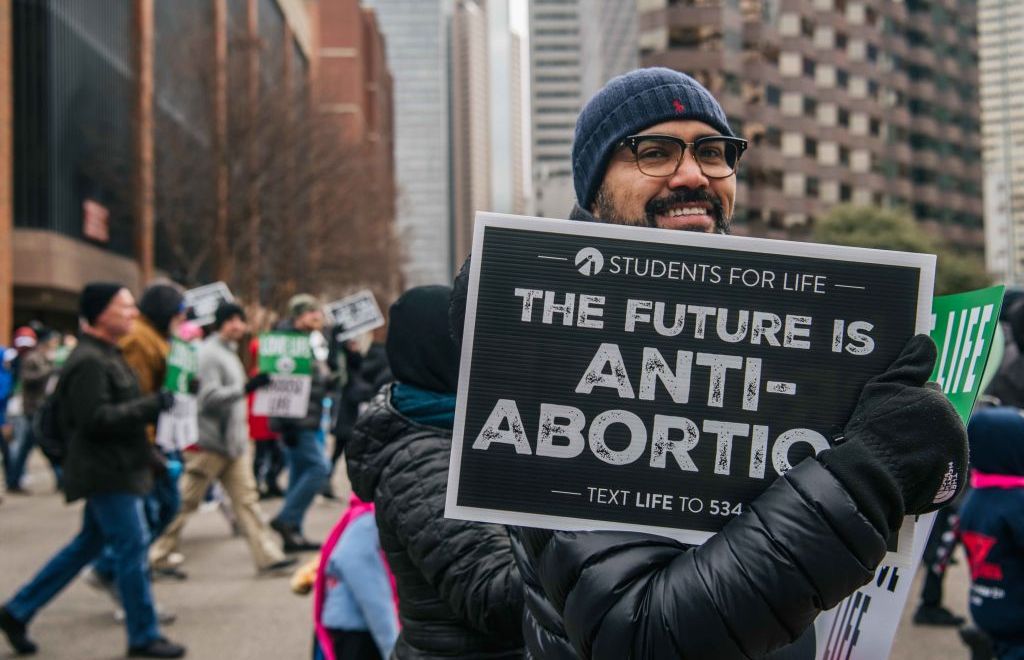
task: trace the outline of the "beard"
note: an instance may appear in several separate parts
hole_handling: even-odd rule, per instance
[[[725,216],[725,211],[720,199],[707,190],[701,189],[677,189],[667,196],[651,199],[645,205],[643,218],[628,218],[619,212],[606,188],[603,184],[595,196],[593,205],[598,221],[606,223],[633,226],[657,227],[656,216],[665,213],[673,206],[685,203],[707,203],[710,207],[710,214],[714,221],[714,233],[728,234],[730,229],[730,219]]]

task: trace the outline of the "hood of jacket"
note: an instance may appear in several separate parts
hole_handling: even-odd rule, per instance
[[[372,502],[382,475],[395,456],[413,443],[420,441],[432,441],[450,445],[451,430],[418,423],[400,412],[392,403],[393,383],[383,388],[371,401],[367,409],[360,417],[354,429],[352,437],[346,447],[346,456],[348,475],[354,493],[365,502]]]

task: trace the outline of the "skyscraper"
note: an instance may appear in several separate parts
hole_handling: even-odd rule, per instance
[[[643,65],[662,65],[689,73],[705,83],[722,102],[735,130],[753,142],[740,171],[741,200],[737,216],[740,229],[760,234],[783,233],[784,229],[805,227],[837,203],[908,208],[919,221],[965,247],[980,250],[982,243],[981,162],[975,0],[818,0],[803,2],[702,0],[698,2],[645,0],[640,17],[640,41]]]
[[[570,157],[576,117],[583,104],[611,78],[637,67],[637,12],[635,3],[616,0],[530,0],[530,38],[533,172],[537,214],[552,217],[566,217],[574,200]]]
[[[385,36],[389,68],[394,80],[394,125],[398,210],[396,227],[406,249],[406,286],[450,282],[454,265],[451,241],[453,210],[450,180],[450,119],[449,30],[452,13],[452,0],[363,0],[366,5],[375,9],[381,29]]]
[[[982,123],[985,170],[985,211],[986,261],[988,270],[1004,281],[1015,284],[1024,284],[1024,77],[1021,73],[1024,68],[1024,4],[1017,0],[979,0],[979,26]]]

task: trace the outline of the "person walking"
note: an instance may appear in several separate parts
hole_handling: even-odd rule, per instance
[[[320,548],[320,544],[307,539],[302,532],[303,519],[315,496],[322,491],[328,480],[330,467],[318,437],[323,415],[323,404],[332,375],[326,358],[317,357],[314,351],[312,380],[306,414],[302,419],[271,417],[271,428],[279,432],[286,447],[289,470],[289,481],[283,506],[269,525],[282,537],[284,550],[288,552],[312,551]],[[319,302],[310,294],[298,294],[289,300],[289,317],[281,329],[310,336],[315,332],[320,332],[324,325],[324,317]]]
[[[215,312],[214,332],[202,342],[198,352],[198,380],[199,438],[197,446],[186,451],[184,475],[181,482],[182,504],[180,512],[150,548],[149,557],[152,564],[159,565],[177,550],[183,528],[202,502],[209,486],[216,480],[226,491],[241,532],[246,538],[257,572],[272,572],[292,566],[297,560],[285,557],[270,535],[259,509],[256,485],[252,474],[248,450],[249,438],[246,409],[246,395],[269,383],[269,377],[263,373],[247,380],[244,368],[237,354],[239,343],[248,330],[244,309],[233,303],[223,303]]]
[[[37,444],[33,427],[33,418],[47,394],[47,386],[54,371],[53,355],[50,346],[52,333],[44,329],[39,333],[26,325],[17,329],[14,334],[14,344],[18,352],[17,385],[21,398],[21,415],[14,421],[15,435],[15,447],[7,475],[8,488],[13,492],[24,492],[22,481],[30,454]],[[62,489],[62,472],[59,462],[48,456],[58,490]]]
[[[38,647],[27,635],[27,626],[37,612],[74,579],[83,568],[98,557],[106,544],[111,548],[115,559],[118,591],[125,606],[129,657],[174,658],[185,656],[186,648],[161,636],[153,603],[146,558],[146,533],[141,499],[152,487],[154,463],[145,425],[155,422],[160,412],[173,406],[173,395],[164,391],[141,395],[136,377],[121,355],[117,342],[129,333],[138,314],[132,294],[120,284],[98,282],[85,285],[79,303],[83,334],[80,342],[66,363],[56,392],[59,425],[69,444],[65,465],[65,496],[68,502],[85,499],[81,531],[0,609],[0,628],[17,653],[34,654]]]

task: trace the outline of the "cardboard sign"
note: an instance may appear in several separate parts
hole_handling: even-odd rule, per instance
[[[304,418],[307,413],[311,388],[313,355],[308,334],[293,332],[272,332],[259,335],[259,372],[271,374],[271,381],[267,386],[256,391],[253,403],[253,413],[262,416],[293,418]]]
[[[936,517],[934,513],[921,518],[914,535],[912,552],[913,562],[908,569],[885,561],[876,571],[875,579],[857,591],[831,610],[822,613],[815,621],[818,660],[876,660],[889,657],[902,614],[908,599],[913,578],[920,563],[930,531]],[[1000,336],[998,320],[1004,287],[999,286],[981,290],[936,298],[933,307],[934,328],[931,333],[939,350],[939,358],[931,379],[940,383],[964,422],[968,421],[976,399],[982,392],[982,380],[995,338]]]
[[[195,323],[200,326],[206,326],[212,324],[215,319],[215,312],[222,302],[234,302],[234,297],[227,285],[223,282],[216,282],[185,291],[184,298],[186,307],[192,310]]]
[[[189,392],[189,383],[195,376],[198,370],[196,346],[177,339],[172,339],[170,352],[168,357],[164,388],[174,394],[175,403],[172,408],[160,414],[157,424],[156,443],[167,451],[178,451],[198,441],[198,410],[196,396]]]
[[[446,507],[448,517],[563,530],[616,529],[655,533],[691,543],[705,542],[801,458],[826,448],[847,422],[865,382],[888,367],[914,333],[929,330],[934,256],[480,213],[477,217]],[[901,543],[904,560],[909,560],[909,543]]]
[[[341,342],[384,325],[384,319],[373,293],[369,290],[362,290],[357,293],[328,304],[325,308],[325,314],[334,328],[335,341]]]

